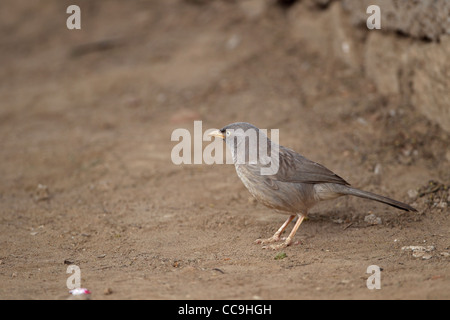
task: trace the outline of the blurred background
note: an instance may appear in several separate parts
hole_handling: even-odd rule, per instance
[[[398,280],[390,280],[392,297],[448,297],[449,279],[444,277],[449,248],[450,114],[450,5],[448,1],[264,0],[194,0],[78,1],[46,0],[23,1],[2,0],[0,4],[0,222],[0,298],[62,298],[66,293],[64,264],[80,264],[85,282],[101,298],[305,298],[305,289],[324,288],[331,279],[326,277],[340,266],[348,273],[326,290],[316,290],[307,298],[366,297],[368,289],[359,287],[360,272],[355,262],[393,250],[392,266],[411,258],[397,247],[429,241],[439,248],[428,266],[416,258],[408,272],[421,284],[421,291]],[[272,254],[250,244],[255,238],[271,235],[284,218],[255,203],[237,178],[233,166],[175,165],[170,160],[172,131],[182,127],[192,131],[194,119],[203,121],[203,130],[222,127],[232,122],[247,121],[261,128],[280,129],[280,143],[330,168],[355,186],[413,204],[422,212],[415,216],[404,215],[384,206],[355,199],[342,199],[323,205],[314,212],[303,233],[311,251],[275,264]],[[312,263],[325,245],[336,255],[323,267],[321,280],[309,277],[288,292],[281,283],[293,284],[289,277],[297,278],[295,265]],[[381,7],[381,30],[368,30],[366,8],[373,3]],[[68,30],[66,7],[74,4],[81,8],[81,30]],[[366,216],[374,213],[381,225],[368,229]],[[352,232],[352,239],[366,249],[353,250],[345,232]],[[371,243],[387,239],[391,242],[374,248]],[[351,262],[342,261],[339,253],[353,258]],[[267,284],[279,275],[276,287]]]

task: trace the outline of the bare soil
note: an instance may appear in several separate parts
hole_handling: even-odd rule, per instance
[[[333,56],[324,57],[290,34],[285,8],[273,7],[259,16],[231,1],[213,1],[210,5],[199,1],[77,1],[82,10],[82,30],[67,30],[66,25],[68,1],[25,2],[8,0],[0,3],[0,177],[0,299],[66,299],[69,295],[66,285],[68,264],[79,265],[83,286],[92,291],[91,299],[450,299],[450,224],[448,204],[450,173],[449,135],[397,98],[380,96],[361,70],[348,67]],[[301,243],[279,251],[262,250],[253,240],[271,236],[287,218],[254,202],[230,165],[173,165],[171,133],[179,127],[193,131],[193,120],[203,120],[203,129],[218,128],[235,121],[247,121],[261,128],[280,129],[280,142],[331,169],[355,186],[412,204],[420,212],[408,213],[377,203],[354,198],[343,198],[316,206],[295,237]],[[380,291],[366,288],[369,265],[382,267]],[[402,246],[435,246],[429,256],[415,257]],[[381,224],[373,225],[364,220],[370,213],[381,219]]]

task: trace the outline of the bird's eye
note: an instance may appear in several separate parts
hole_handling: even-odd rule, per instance
[[[226,131],[226,135],[229,136],[231,135],[231,132],[230,131]]]

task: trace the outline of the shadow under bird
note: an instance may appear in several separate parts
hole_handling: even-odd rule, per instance
[[[260,202],[268,207],[289,215],[289,217],[273,236],[267,239],[257,239],[255,243],[264,244],[263,248],[268,248],[266,245],[273,249],[285,248],[293,243],[293,238],[299,227],[311,208],[321,201],[334,199],[343,196],[350,195],[381,202],[405,211],[417,211],[416,209],[404,203],[376,194],[351,187],[349,183],[322,165],[310,160],[290,149],[277,144],[272,141],[261,131],[256,127],[246,122],[241,122],[228,125],[219,130],[213,131],[208,135],[224,139],[231,152],[237,174],[250,193]],[[292,220],[298,218],[292,230],[286,239],[282,239],[281,235]],[[276,163],[277,171],[262,173],[264,168],[273,163]],[[272,243],[284,240],[284,242],[276,245]],[[251,137],[257,139],[252,144]],[[250,156],[257,154],[256,160]],[[253,135],[248,133],[253,131]]]

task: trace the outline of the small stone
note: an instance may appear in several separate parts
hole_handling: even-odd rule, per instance
[[[229,50],[234,50],[240,43],[240,37],[236,35],[234,35],[230,37],[226,43],[226,48]]]
[[[343,52],[347,54],[348,53],[350,52],[350,46],[348,42],[345,41],[341,44],[341,48]]]
[[[439,208],[443,209],[447,208],[448,205],[447,202],[442,201],[438,203],[437,206]]]
[[[371,215],[367,215],[363,220],[369,224],[374,225],[378,225],[382,224],[382,219],[374,214],[369,214]]]
[[[103,293],[105,294],[103,295],[110,295],[114,292],[113,291],[112,289],[108,287],[108,288],[105,289]]]
[[[50,199],[50,194],[49,189],[46,185],[40,184],[38,184],[34,197],[35,201],[42,201]]]
[[[374,174],[376,175],[380,175],[382,172],[382,165],[380,164],[376,164],[374,170]]]
[[[404,246],[406,247],[402,247],[402,251],[412,251],[412,256],[416,258],[422,258],[423,260],[427,260],[431,259],[432,255],[429,253],[435,250],[435,247],[433,246]]]
[[[402,251],[414,251],[431,252],[435,250],[435,246],[406,246],[401,248]]]
[[[409,198],[413,199],[416,199],[418,195],[418,191],[416,190],[411,189],[410,191],[409,189],[408,193],[407,191]]]

